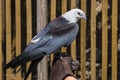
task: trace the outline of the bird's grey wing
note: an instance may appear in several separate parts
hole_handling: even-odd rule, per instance
[[[54,26],[53,28],[48,30],[46,33],[47,34],[42,35],[42,38],[40,35],[40,38],[38,34],[35,38],[35,39],[33,38],[32,40],[36,40],[35,41],[35,43],[31,43],[34,42],[34,41],[31,41],[30,45],[25,49],[25,52],[29,52],[29,51],[31,52],[32,50],[33,54],[39,55],[39,53],[37,52],[41,51],[47,53],[45,54],[49,54],[62,47],[62,46],[66,46],[70,44],[71,44],[71,43],[74,39],[76,36],[78,32],[79,28],[77,23],[67,23],[69,24],[61,25],[56,25],[57,27]],[[46,26],[45,30],[47,28]]]
[[[35,36],[33,38],[31,41],[31,43],[27,46],[28,47],[24,50],[27,51],[34,49],[34,46],[36,48],[42,46],[48,41],[51,39],[51,35],[52,35],[55,34],[56,36],[56,32],[58,36],[59,35],[62,33],[66,32],[71,29],[72,29],[72,26],[68,27],[67,26],[69,25],[67,20],[62,17],[59,17],[57,18],[52,21],[47,25]],[[50,34],[50,35],[46,35],[49,34]]]
[[[53,29],[48,32],[48,34],[54,35],[55,36],[59,36],[60,40],[61,38],[65,38],[66,41],[63,41],[67,43],[66,45],[69,45],[75,38],[79,30],[79,27],[77,23],[70,23],[65,25],[64,25]]]
[[[49,31],[46,35],[50,35],[52,37],[51,40],[49,40],[47,44],[41,47],[41,50],[47,53],[48,54],[49,54],[62,47],[63,46],[67,46],[71,44],[71,43],[75,38],[78,32],[79,28],[77,23],[69,23],[71,24],[67,24],[53,29]]]
[[[45,36],[40,37],[42,36],[38,37],[37,35],[37,38],[33,38],[29,44],[25,49],[24,52],[29,52],[41,47],[42,46],[46,44],[51,38],[51,36],[49,36],[43,35]]]

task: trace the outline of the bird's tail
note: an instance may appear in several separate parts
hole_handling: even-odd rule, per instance
[[[28,77],[30,73],[34,71],[38,64],[41,60],[43,57],[41,57],[41,58],[33,60],[31,63],[29,68],[25,75],[25,76],[24,80],[26,80]]]
[[[34,55],[36,54],[32,55],[29,55],[32,53],[22,53],[22,54],[18,56],[12,60],[7,64],[6,63],[5,69],[10,68],[16,68],[16,67],[26,63],[26,62],[30,61],[41,58],[46,55],[44,53],[40,53],[40,55]]]
[[[6,69],[12,67],[10,68],[14,68],[24,63],[22,59],[23,59],[22,55],[20,55],[16,57],[7,64],[6,65],[5,67]],[[23,52],[23,54],[24,54],[24,53]]]

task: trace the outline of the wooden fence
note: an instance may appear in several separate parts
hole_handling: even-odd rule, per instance
[[[7,63],[16,56],[20,54],[24,49],[31,39],[37,32],[43,28],[45,24],[59,16],[69,10],[76,7],[81,9],[85,12],[87,16],[87,21],[81,20],[78,23],[80,27],[80,30],[77,37],[69,47],[60,49],[62,52],[66,52],[67,54],[71,55],[74,60],[76,59],[80,61],[80,70],[75,73],[78,80],[119,80],[120,78],[118,60],[120,58],[118,55],[119,51],[118,50],[118,41],[120,38],[120,18],[117,16],[120,16],[120,9],[119,11],[120,5],[119,7],[120,1],[118,0],[67,0],[0,0],[0,80],[22,80],[23,75],[26,71],[29,65],[29,62],[27,65],[23,65],[24,68],[20,72],[15,75],[16,69],[11,69],[5,70],[4,68],[6,63]],[[49,57],[48,56],[44,58],[44,59],[40,64],[38,68],[38,80],[48,80],[49,78],[50,73],[49,72],[50,62],[47,61]],[[27,79],[30,80],[36,80],[36,71]],[[53,58],[52,54],[50,58],[51,62]]]

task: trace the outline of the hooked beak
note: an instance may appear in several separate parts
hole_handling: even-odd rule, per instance
[[[85,14],[81,17],[86,20],[87,19]]]

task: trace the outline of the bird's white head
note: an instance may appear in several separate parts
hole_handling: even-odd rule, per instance
[[[71,23],[77,22],[79,19],[85,19],[86,21],[86,16],[84,12],[81,10],[77,8],[76,9],[72,9],[69,11],[63,14],[62,17],[63,17]]]

